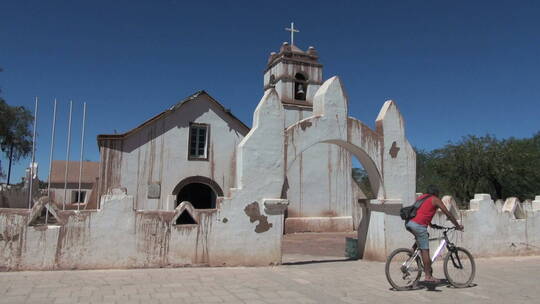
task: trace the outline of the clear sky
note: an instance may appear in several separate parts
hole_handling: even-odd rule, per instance
[[[500,137],[528,137],[540,130],[540,1],[225,1],[133,1],[48,1],[2,0],[0,7],[0,65],[4,70],[0,75],[1,94],[10,105],[24,105],[33,110],[34,95],[39,97],[37,160],[40,166],[40,178],[47,178],[53,100],[57,97],[59,105],[54,159],[66,159],[68,100],[74,100],[74,125],[70,160],[79,159],[82,102],[89,103],[84,159],[99,160],[96,138],[98,134],[125,132],[198,90],[204,89],[247,124],[251,126],[252,113],[263,93],[262,74],[270,52],[279,50],[281,43],[289,40],[289,33],[283,30],[293,21],[300,32],[295,37],[295,44],[303,49],[315,45],[324,66],[324,78],[339,75],[349,96],[350,114],[372,126],[383,102],[388,99],[395,99],[406,120],[407,136],[414,146],[424,149],[434,149],[468,134],[483,135],[487,133]],[[12,181],[18,182],[29,162],[25,160],[14,166]],[[7,160],[2,158],[2,167],[7,170]]]

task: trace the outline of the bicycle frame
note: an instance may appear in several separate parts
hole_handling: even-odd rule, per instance
[[[416,286],[422,275],[424,269],[428,274],[430,269],[425,269],[427,263],[432,264],[441,256],[442,267],[445,277],[452,286],[459,288],[470,287],[475,274],[475,265],[473,257],[469,251],[464,248],[456,246],[451,240],[453,236],[447,234],[451,231],[457,230],[458,227],[444,227],[432,224],[431,227],[442,231],[437,237],[429,238],[430,242],[438,240],[437,244],[431,243],[432,247],[437,246],[432,255],[428,256],[429,262],[427,259],[425,264],[421,257],[421,250],[416,241],[411,249],[407,248],[399,248],[394,250],[387,259],[385,267],[385,272],[388,282],[397,290],[409,290]],[[455,276],[458,275],[463,276],[463,273],[469,277],[461,278]],[[449,252],[444,252],[445,247]],[[397,272],[396,266],[400,268]]]
[[[442,250],[446,247],[449,252],[454,252],[455,245],[448,240],[447,231],[449,230],[445,230],[442,237],[430,238],[429,241],[441,240],[439,245],[433,254],[431,258],[431,262],[433,263],[437,257],[441,254]],[[421,249],[417,248],[412,256],[406,261],[402,265],[402,267],[408,268],[411,264],[420,254],[420,250]],[[460,269],[463,267],[461,262],[458,256],[451,255],[451,260],[455,267]]]
[[[430,239],[431,240],[441,240],[441,241],[438,247],[433,254],[433,255],[431,258],[431,262],[434,262],[435,260],[442,251],[445,246],[446,246],[447,242],[447,239],[445,234],[445,237],[441,238],[442,237]]]

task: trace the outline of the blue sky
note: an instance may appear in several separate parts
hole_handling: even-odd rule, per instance
[[[59,104],[57,136],[54,159],[66,159],[68,100],[74,99],[74,120],[71,159],[79,159],[82,102],[88,102],[88,116],[84,159],[98,160],[96,134],[125,132],[198,90],[204,89],[250,126],[252,114],[262,94],[262,73],[270,52],[278,50],[282,42],[290,39],[285,29],[293,20],[300,31],[295,37],[295,44],[304,49],[312,45],[318,49],[326,78],[339,74],[349,97],[350,114],[372,126],[380,108],[385,100],[394,98],[405,117],[408,137],[414,146],[425,149],[434,149],[468,134],[483,135],[487,133],[500,137],[528,137],[540,130],[539,110],[540,106],[540,1],[218,1],[16,1],[2,0],[0,7],[0,65],[4,70],[0,75],[1,94],[10,105],[24,105],[33,110],[33,97],[39,96],[37,161],[40,165],[40,178],[47,175],[53,100],[57,97]],[[14,165],[12,181],[19,181],[28,159]],[[2,166],[7,170],[7,160],[2,158]]]

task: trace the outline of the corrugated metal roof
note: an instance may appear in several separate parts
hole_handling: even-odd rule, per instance
[[[53,160],[52,164],[51,175],[50,183],[64,183],[65,179],[65,175],[66,163],[68,164],[68,168],[67,183],[78,183],[79,179],[79,169],[80,161],[75,161]],[[99,162],[83,161],[82,173],[81,180],[82,183],[94,183],[99,174]]]

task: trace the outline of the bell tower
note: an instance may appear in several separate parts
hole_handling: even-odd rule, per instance
[[[303,51],[296,46],[285,41],[280,49],[279,53],[272,52],[269,57],[267,65],[264,74],[264,91],[274,86],[283,104],[286,105],[304,107],[312,107],[314,95],[323,82],[322,75],[322,65],[318,61],[318,54],[314,47],[309,47],[307,51]]]

